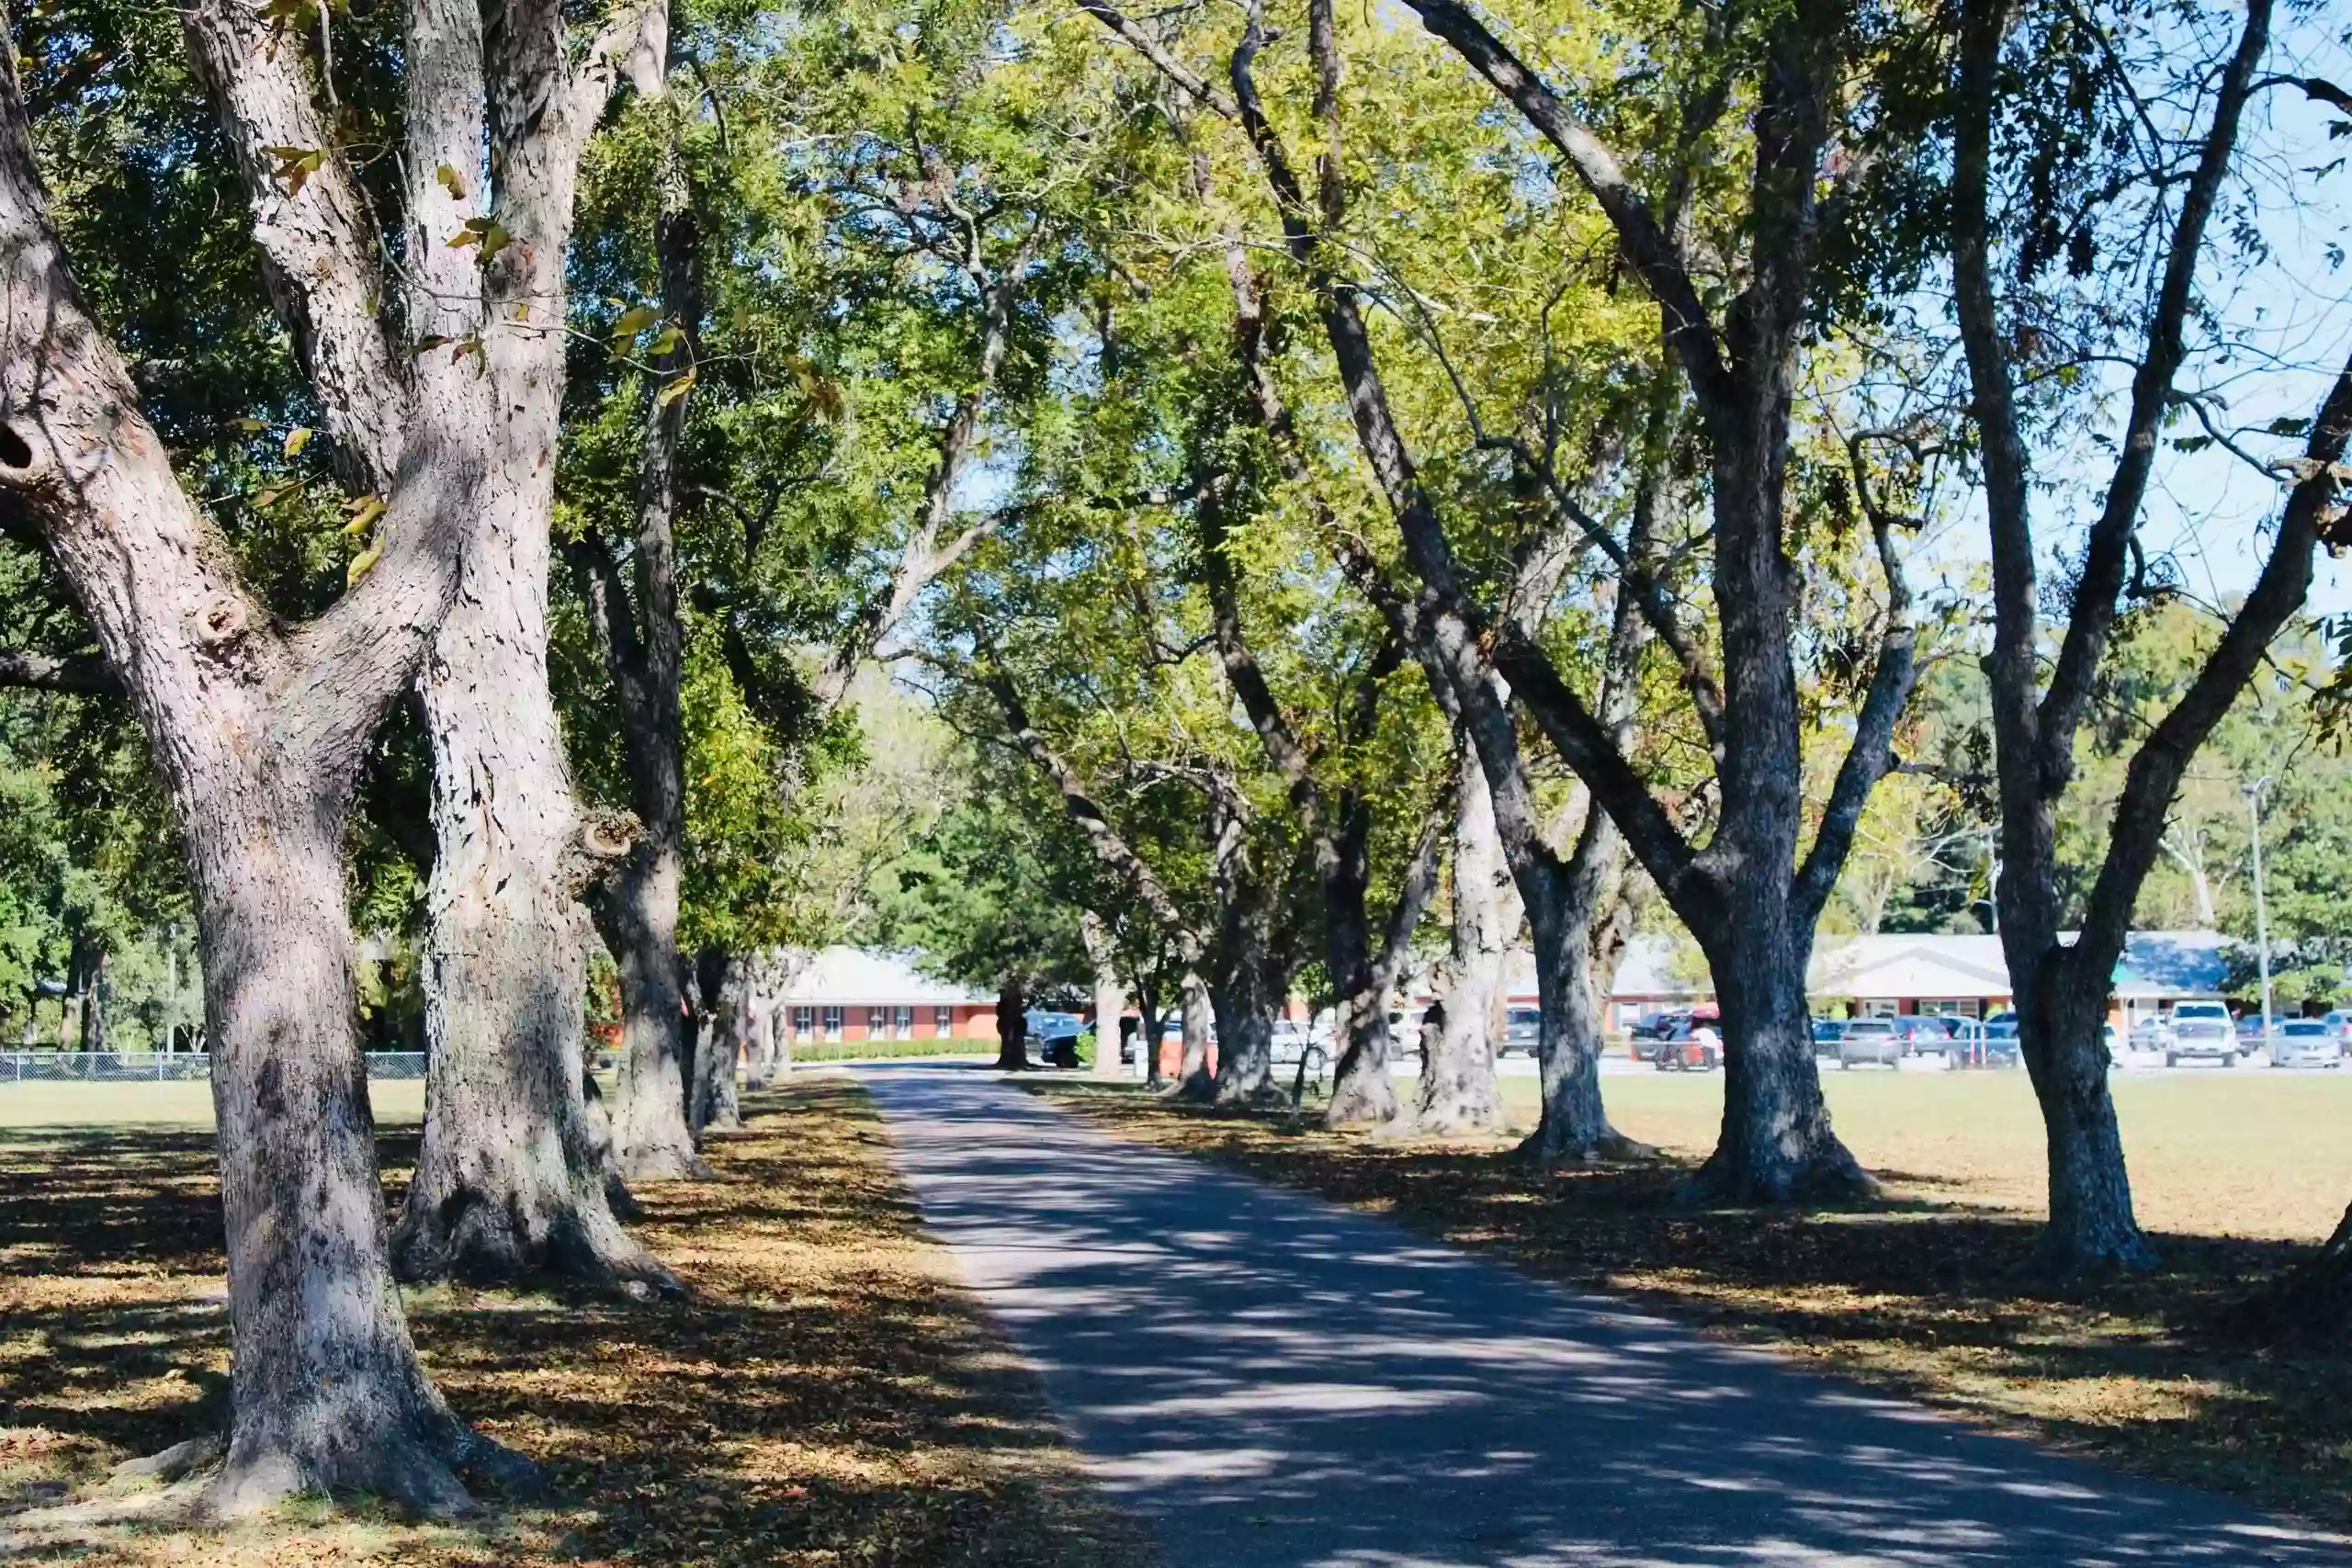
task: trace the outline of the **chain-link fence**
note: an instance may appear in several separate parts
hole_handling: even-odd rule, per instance
[[[47,1050],[0,1052],[0,1084],[40,1081],[80,1082],[205,1081],[210,1077],[210,1055],[204,1053],[121,1052],[83,1053]],[[425,1076],[426,1056],[422,1053],[372,1052],[366,1054],[368,1076],[373,1080],[420,1079]]]

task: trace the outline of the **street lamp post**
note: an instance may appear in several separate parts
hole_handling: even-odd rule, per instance
[[[2259,825],[2260,796],[2272,781],[2265,775],[2243,786],[2248,803],[2253,882],[2256,912],[2258,962],[2261,987],[2263,1041],[2267,1049],[2272,1033],[2272,991]]]

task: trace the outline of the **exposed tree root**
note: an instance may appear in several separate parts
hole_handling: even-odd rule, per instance
[[[714,1176],[711,1168],[691,1146],[683,1149],[668,1144],[634,1151],[623,1151],[616,1153],[619,1178],[626,1183],[646,1183],[682,1180],[708,1180]]]
[[[2136,1228],[2128,1235],[2093,1239],[2063,1235],[2052,1230],[2047,1230],[2041,1246],[2018,1272],[2025,1277],[2058,1282],[2073,1282],[2154,1270],[2159,1261],[2154,1248]]]
[[[1770,1160],[1736,1157],[1720,1146],[1676,1193],[1677,1202],[1692,1207],[1814,1203],[1832,1205],[1872,1200],[1883,1195],[1881,1184],[1860,1167],[1843,1144],[1832,1139],[1803,1156]]]
[[[543,1280],[565,1280],[639,1301],[686,1296],[685,1285],[613,1218],[573,1211],[527,1230],[510,1211],[478,1205],[471,1213],[412,1224],[406,1213],[392,1240],[394,1275],[407,1285],[453,1281],[477,1287],[518,1286]]]
[[[425,1413],[421,1422],[391,1422],[356,1445],[326,1446],[307,1454],[257,1443],[250,1454],[233,1454],[223,1433],[209,1433],[118,1465],[93,1496],[12,1515],[0,1533],[0,1557],[86,1541],[92,1532],[124,1526],[150,1529],[223,1522],[257,1514],[302,1495],[359,1495],[393,1504],[429,1519],[449,1519],[478,1515],[482,1507],[467,1483],[514,1501],[537,1498],[546,1491],[546,1477],[537,1463],[481,1435],[444,1410]]]
[[[1514,1161],[1538,1170],[1577,1165],[1655,1163],[1660,1156],[1658,1149],[1624,1135],[1611,1126],[1605,1125],[1599,1133],[1584,1136],[1570,1136],[1542,1125],[1515,1146],[1510,1156]]]
[[[1219,1078],[1213,1091],[1210,1102],[1220,1109],[1238,1109],[1254,1111],[1288,1109],[1289,1097],[1268,1077],[1245,1089],[1240,1087],[1238,1079]]]
[[[1191,1103],[1205,1105],[1214,1102],[1217,1086],[1216,1079],[1205,1070],[1199,1070],[1177,1080],[1162,1091],[1165,1097]]]

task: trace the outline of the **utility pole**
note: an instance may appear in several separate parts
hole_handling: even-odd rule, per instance
[[[2265,775],[2243,786],[2248,803],[2253,882],[2256,909],[2258,963],[2261,985],[2263,1043],[2268,1047],[2272,1031],[2272,991],[2260,839],[2259,814],[2261,794],[2273,781]]]

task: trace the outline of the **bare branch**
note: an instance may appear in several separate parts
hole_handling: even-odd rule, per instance
[[[122,687],[100,653],[55,655],[0,649],[0,686],[87,695],[121,695]]]

